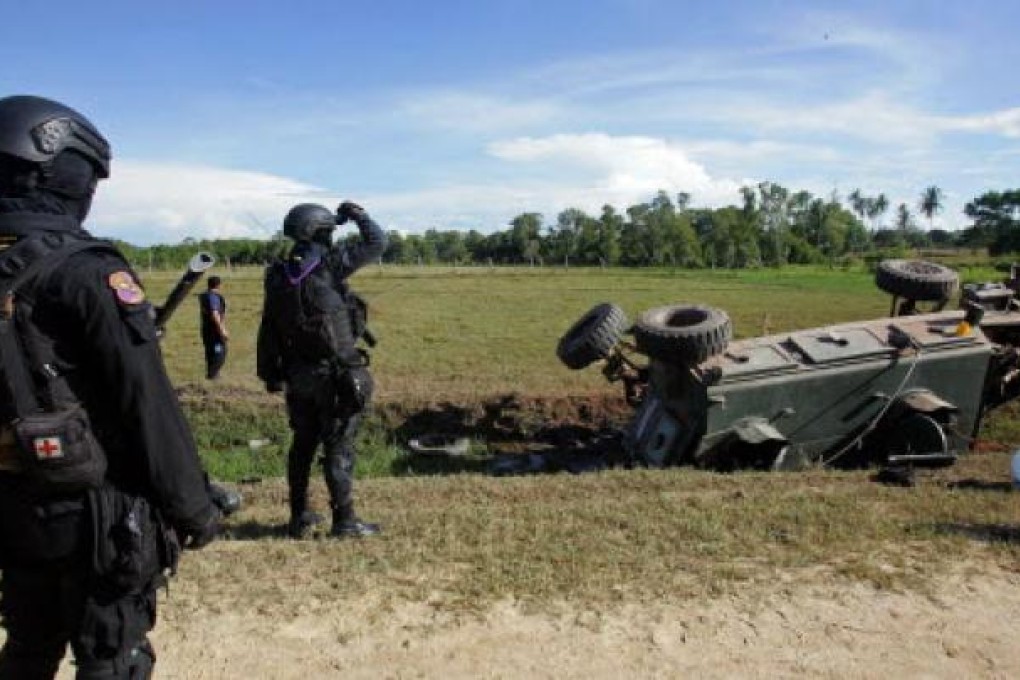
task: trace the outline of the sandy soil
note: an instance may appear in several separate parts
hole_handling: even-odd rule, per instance
[[[615,606],[607,610],[583,609],[569,603],[550,604],[535,612],[512,602],[501,602],[480,614],[449,613],[435,603],[409,603],[391,607],[371,592],[355,602],[309,603],[305,614],[281,619],[254,606],[248,611],[221,612],[212,601],[204,611],[184,611],[181,604],[195,602],[189,597],[164,599],[160,623],[153,637],[160,655],[156,678],[671,678],[675,677],[1020,678],[1020,649],[1016,634],[1020,601],[1020,574],[982,567],[976,575],[944,577],[929,593],[877,591],[865,585],[796,582],[789,578],[710,599]],[[66,667],[60,677],[72,677]]]

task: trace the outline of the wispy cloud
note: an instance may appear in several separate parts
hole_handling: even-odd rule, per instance
[[[558,117],[560,110],[558,104],[550,99],[504,98],[480,93],[468,92],[441,91],[428,93],[416,92],[398,103],[399,111],[409,122],[452,130],[476,132],[490,132],[546,124]]]
[[[941,117],[933,118],[934,123],[945,130],[978,133],[987,133],[1000,135],[1011,138],[1020,138],[1020,107],[995,112],[954,117]]]
[[[115,179],[100,184],[88,228],[98,234],[122,238],[136,243],[177,242],[188,236],[217,238],[236,237],[266,238],[278,230],[283,216],[292,205],[302,202],[319,202],[329,205],[337,202],[337,198],[317,187],[290,179],[265,173],[233,170],[197,165],[167,164],[123,160],[117,161]]]

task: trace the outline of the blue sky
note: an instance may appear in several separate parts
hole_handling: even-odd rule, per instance
[[[665,0],[546,0],[319,2],[5,2],[0,31],[0,93],[52,96],[84,112],[109,137],[115,153],[112,178],[101,184],[89,225],[94,233],[140,243],[177,242],[185,237],[270,236],[293,203],[359,200],[385,227],[415,233],[430,228],[501,230],[518,212],[539,210],[550,224],[568,206],[596,213],[606,202],[619,208],[650,199],[658,189],[689,192],[696,207],[736,203],[740,185],[767,180],[822,195],[859,189],[916,208],[922,189],[933,184],[944,189],[946,207],[935,225],[953,229],[967,226],[961,207],[986,190],[1020,187],[1020,3],[1011,0],[954,2],[681,2]]]

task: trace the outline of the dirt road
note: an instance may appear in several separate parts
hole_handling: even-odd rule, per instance
[[[279,617],[254,601],[245,611],[224,611],[218,606],[215,593],[190,593],[186,583],[177,583],[163,604],[163,618],[153,638],[160,654],[158,678],[670,678],[674,677],[973,678],[1020,678],[1020,650],[1016,632],[1020,607],[1020,574],[973,565],[953,576],[943,578],[930,593],[877,591],[866,585],[825,582],[803,583],[779,576],[769,584],[737,588],[736,592],[712,598],[638,606],[623,604],[603,610],[579,609],[567,603],[545,605],[538,612],[504,601],[479,614],[449,613],[440,601],[386,605],[376,592],[352,602],[311,601],[281,609],[302,614]]]

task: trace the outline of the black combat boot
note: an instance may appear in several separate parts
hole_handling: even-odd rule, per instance
[[[365,522],[360,519],[350,510],[346,512],[334,509],[331,536],[339,538],[359,538],[377,535],[381,533],[381,529],[380,524]]]
[[[323,517],[319,514],[309,510],[306,510],[301,513],[291,518],[287,528],[287,533],[289,537],[298,539],[303,537],[307,530],[323,523]]]

